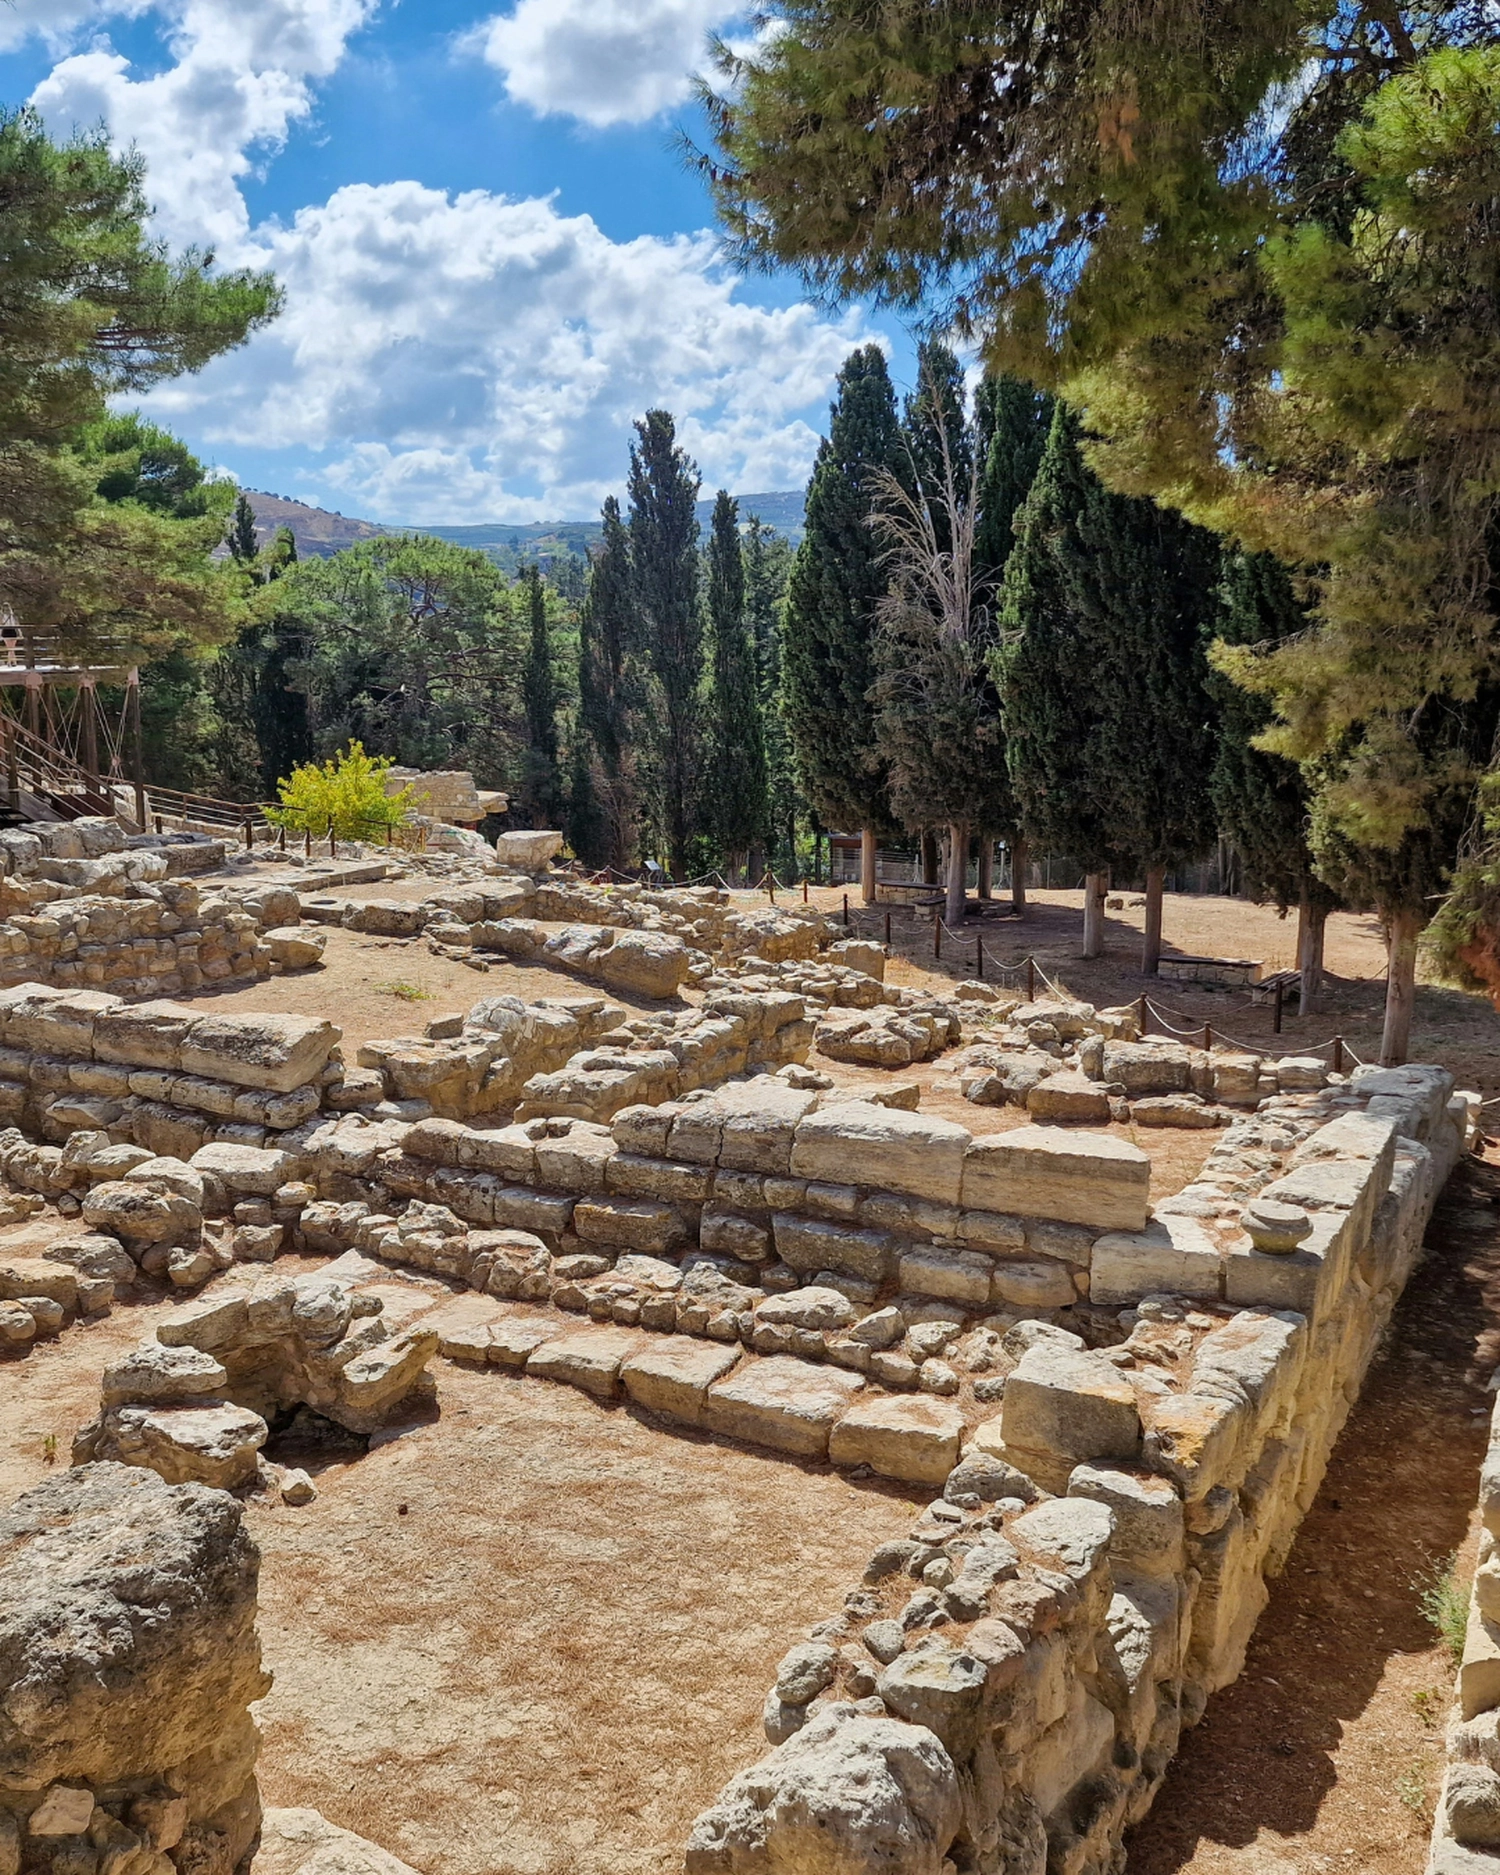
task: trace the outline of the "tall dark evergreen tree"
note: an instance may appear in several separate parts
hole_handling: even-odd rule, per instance
[[[557,690],[545,589],[539,566],[531,566],[521,576],[527,594],[528,644],[522,687],[527,739],[518,807],[534,827],[556,827],[562,803],[558,756]]]
[[[875,678],[876,607],[888,588],[882,547],[870,528],[881,478],[904,472],[904,453],[892,387],[882,351],[872,344],[853,353],[842,368],[828,436],[820,446],[807,496],[804,535],[789,582],[783,643],[783,695],[786,720],[804,793],[826,826],[859,828],[865,836],[864,895],[872,901],[874,838],[892,829],[892,814],[869,693]]]
[[[1298,764],[1255,747],[1255,740],[1275,720],[1271,701],[1214,670],[1207,681],[1219,712],[1209,788],[1219,830],[1233,845],[1243,866],[1245,886],[1256,898],[1272,900],[1284,912],[1295,905],[1299,913],[1297,957],[1301,981],[1300,1006],[1304,1015],[1314,1008],[1322,977],[1323,937],[1327,913],[1338,904],[1337,895],[1317,877],[1309,843],[1311,788]],[[1237,551],[1226,556],[1217,636],[1225,646],[1261,646],[1280,642],[1309,628],[1308,610],[1299,602],[1288,570],[1270,554]]]
[[[597,760],[591,788],[605,825],[607,851],[603,862],[623,871],[636,863],[640,810],[637,758],[642,681],[639,652],[639,625],[632,583],[629,534],[616,497],[608,496],[603,506],[602,539],[591,564],[586,595],[579,616],[579,675],[581,724]]]
[[[1089,878],[1085,902],[1085,955],[1102,951],[1102,888],[1111,868],[1145,870],[1148,892],[1145,968],[1153,973],[1159,948],[1161,888],[1165,869],[1200,852],[1213,836],[1207,781],[1213,745],[1203,650],[1215,602],[1219,554],[1213,538],[1146,500],[1110,495],[1081,460],[1076,420],[1059,404],[1035,482],[1020,515],[1004,586],[1004,643],[995,658],[1005,709],[1008,762],[1024,824],[1031,836],[1082,864]]]
[[[907,406],[918,427],[906,437],[916,472],[910,490],[887,476],[876,533],[886,546],[891,589],[878,608],[876,727],[889,767],[892,803],[899,818],[914,833],[941,825],[948,838],[947,916],[955,923],[963,914],[971,834],[993,837],[1014,824],[1014,804],[1007,776],[998,696],[987,659],[994,642],[993,615],[977,588],[978,479],[956,362],[944,347],[923,347],[920,388]]]
[[[706,807],[711,830],[726,855],[733,879],[741,873],[751,851],[765,840],[768,814],[767,779],[755,643],[747,614],[745,568],[739,535],[737,503],[722,489],[715,500],[707,559],[706,597],[711,649],[709,708],[710,758],[707,769]]]
[[[903,425],[912,474],[929,504],[939,550],[948,551],[952,546],[949,484],[967,492],[974,473],[974,445],[966,415],[967,400],[962,368],[952,350],[940,341],[928,340],[918,348],[916,387],[907,399]]]
[[[237,495],[226,538],[226,543],[232,558],[242,565],[253,565],[258,552],[253,507],[243,490]]]
[[[688,845],[695,830],[693,811],[701,729],[702,617],[698,588],[696,503],[700,482],[695,465],[677,445],[672,415],[654,409],[635,425],[638,441],[632,446],[629,479],[632,588],[641,623],[644,658],[651,677],[659,794],[658,811],[674,879],[686,877]]]
[[[792,554],[786,540],[751,515],[745,538],[746,610],[756,648],[762,728],[767,775],[769,845],[767,858],[772,871],[791,881],[798,871],[797,820],[806,811],[798,786],[793,753],[782,707],[782,622]]]

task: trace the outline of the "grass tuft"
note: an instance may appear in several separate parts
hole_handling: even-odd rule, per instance
[[[418,984],[405,980],[393,980],[376,983],[372,986],[375,993],[387,995],[406,1002],[416,1002],[432,999],[432,993]]]
[[[1445,1557],[1432,1559],[1427,1568],[1412,1580],[1411,1586],[1417,1595],[1419,1608],[1456,1667],[1462,1658],[1468,1619],[1468,1590],[1458,1573],[1456,1552]]]

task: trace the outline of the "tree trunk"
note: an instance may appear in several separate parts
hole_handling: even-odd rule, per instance
[[[1315,907],[1309,893],[1304,892],[1299,907],[1297,966],[1299,974],[1299,1015],[1306,1016],[1314,1012],[1320,1002],[1323,979],[1323,960],[1327,913],[1326,909]]]
[[[985,835],[980,838],[978,845],[977,894],[980,901],[990,901],[993,896],[993,870],[995,842],[992,837]]]
[[[939,881],[939,852],[937,835],[929,829],[921,834],[922,883],[927,886],[935,886]]]
[[[956,932],[961,926],[966,906],[966,881],[969,843],[968,823],[956,822],[948,827],[948,858],[945,919]]]
[[[1415,976],[1418,937],[1421,929],[1420,913],[1403,908],[1390,917],[1388,948],[1388,976],[1380,1059],[1381,1067],[1399,1066],[1407,1060],[1415,996]]]
[[[861,882],[862,902],[867,905],[873,905],[877,900],[876,858],[877,852],[875,832],[867,827],[861,830]]]
[[[1095,959],[1104,954],[1104,899],[1107,888],[1107,875],[1104,871],[1086,874],[1084,886],[1084,942],[1083,955],[1085,959]]]
[[[747,882],[752,884],[758,882],[768,869],[764,849],[758,846],[752,846],[749,851],[747,862]]]
[[[1028,843],[1024,838],[1015,837],[1010,844],[1011,866],[1011,898],[1013,910],[1018,914],[1023,914],[1026,906],[1027,873],[1029,869],[1029,852]]]
[[[1157,866],[1148,869],[1146,876],[1146,896],[1142,956],[1142,971],[1144,975],[1154,977],[1158,975],[1162,943],[1162,922],[1165,867]]]

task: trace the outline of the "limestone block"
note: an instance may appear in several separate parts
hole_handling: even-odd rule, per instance
[[[915,1245],[904,1249],[899,1260],[899,1278],[902,1291],[956,1301],[972,1308],[982,1308],[990,1300],[992,1279],[997,1276],[997,1267],[993,1259],[979,1252],[934,1246]],[[1073,1300],[1072,1286],[1068,1282],[1066,1300]]]
[[[644,1200],[602,1199],[581,1200],[573,1209],[572,1222],[577,1235],[586,1242],[627,1248],[654,1255],[664,1254],[688,1241],[688,1230],[681,1213],[672,1205]]]
[[[130,1181],[104,1181],[91,1189],[83,1199],[82,1214],[85,1222],[95,1228],[140,1245],[172,1242],[190,1228],[193,1221],[187,1214],[188,1207],[180,1201]]]
[[[803,1456],[826,1458],[830,1430],[865,1384],[858,1375],[839,1369],[814,1365],[786,1355],[746,1362],[709,1388],[702,1422],[711,1430]]]
[[[503,865],[514,866],[525,871],[542,872],[562,849],[564,837],[561,832],[539,830],[505,832],[498,836],[495,846],[496,857]]]
[[[1155,1039],[1139,1042],[1112,1041],[1106,1044],[1103,1062],[1103,1080],[1123,1084],[1127,1098],[1168,1094],[1189,1090],[1191,1070],[1189,1053],[1180,1043]]]
[[[1090,1300],[1099,1305],[1131,1304],[1150,1294],[1167,1294],[1217,1299],[1223,1288],[1223,1259],[1217,1243],[1199,1220],[1174,1214],[1155,1216],[1140,1232],[1108,1232],[1094,1240],[1090,1270]]]
[[[423,1327],[438,1334],[438,1353],[448,1359],[484,1362],[487,1357],[491,1325],[502,1317],[503,1304],[474,1294],[455,1298],[422,1317]]]
[[[92,1059],[94,1026],[98,1016],[121,1006],[119,997],[91,991],[51,989],[36,983],[25,983],[0,992],[0,1040],[10,1047],[68,1059]]]
[[[1216,1484],[1236,1482],[1242,1468],[1243,1444],[1254,1417],[1247,1403],[1216,1396],[1185,1393],[1156,1401],[1141,1449],[1145,1465],[1171,1479],[1189,1503],[1200,1501]]]
[[[1025,1099],[1027,1110],[1038,1123],[1073,1123],[1108,1125],[1110,1118],[1109,1098],[1101,1084],[1076,1070],[1061,1070],[1047,1075],[1030,1088]]]
[[[933,1397],[919,1397],[858,1399],[830,1430],[829,1459],[835,1464],[851,1468],[866,1464],[881,1475],[912,1483],[941,1486],[957,1462],[964,1427],[960,1408]]]
[[[708,1198],[713,1180],[712,1167],[677,1162],[618,1151],[606,1163],[606,1188],[611,1195],[660,1199],[669,1202],[701,1203]]]
[[[839,1290],[813,1285],[771,1296],[756,1308],[756,1323],[793,1327],[810,1331],[829,1331],[845,1328],[855,1321],[857,1311],[852,1303]]]
[[[249,1305],[244,1293],[230,1293],[202,1297],[175,1310],[156,1325],[156,1338],[165,1347],[190,1347],[214,1354],[237,1343],[246,1335],[249,1325]]]
[[[149,1468],[170,1484],[194,1483],[233,1491],[255,1477],[259,1450],[268,1436],[267,1424],[258,1414],[227,1402],[156,1407],[123,1405],[106,1416],[106,1428],[99,1444],[98,1457]]]
[[[508,1180],[529,1183],[539,1179],[535,1142],[524,1125],[512,1125],[507,1127],[488,1131],[464,1129],[464,1136],[458,1143],[459,1163],[496,1174]],[[407,1142],[407,1151],[415,1150],[410,1137]]]
[[[1043,1310],[1072,1305],[1079,1298],[1072,1271],[1062,1263],[1049,1259],[1035,1260],[1023,1259],[1014,1261],[999,1261],[992,1266],[991,1301],[1010,1308]]]
[[[560,1322],[553,1318],[506,1316],[498,1319],[490,1325],[487,1359],[490,1364],[518,1369],[524,1367],[532,1354],[546,1342],[565,1332]]]
[[[341,1031],[329,1021],[286,1014],[260,1014],[253,1016],[199,1016],[181,1046],[181,1066],[185,1072],[204,1075],[240,1086],[286,1094],[319,1076]]]
[[[687,977],[690,963],[687,947],[679,940],[659,933],[635,930],[613,931],[608,944],[594,953],[593,968],[601,980],[615,992],[663,1000],[673,997]]]
[[[216,1177],[230,1193],[271,1196],[294,1175],[296,1162],[292,1154],[279,1148],[260,1148],[228,1143],[210,1143],[191,1155],[190,1165],[198,1174]]]
[[[1020,1217],[982,1211],[961,1211],[953,1234],[964,1243],[998,1253],[1019,1251],[1026,1244],[1026,1229]]]
[[[228,1383],[226,1368],[210,1353],[190,1346],[169,1346],[149,1342],[104,1371],[101,1381],[101,1398],[105,1408],[123,1403],[177,1404],[193,1401],[218,1392]]]
[[[685,1875],[877,1875],[939,1875],[964,1816],[959,1781],[950,1756],[936,1735],[925,1727],[862,1714],[849,1703],[835,1702],[820,1712],[759,1763],[738,1774],[693,1825],[686,1852]]]
[[[1114,1513],[1109,1505],[1095,1498],[1062,1496],[1032,1507],[1006,1525],[1006,1536],[1022,1560],[1060,1573],[1081,1584],[1106,1561],[1114,1529]]]
[[[1462,1717],[1467,1721],[1500,1705],[1500,1625],[1488,1621],[1479,1610],[1477,1600],[1471,1596],[1466,1636],[1458,1677],[1458,1691]]]
[[[809,1114],[796,1127],[790,1167],[792,1175],[912,1195],[950,1205],[958,1202],[971,1135],[964,1128],[932,1116],[889,1109],[860,1101],[847,1101]],[[1002,1208],[981,1202],[981,1208]]]
[[[336,1422],[357,1431],[372,1431],[382,1424],[421,1385],[428,1362],[437,1353],[438,1337],[418,1319],[385,1341],[362,1352],[340,1369],[336,1401],[320,1409]]]
[[[1282,1410],[1292,1410],[1307,1348],[1307,1322],[1299,1313],[1256,1310],[1239,1313],[1229,1323],[1207,1335],[1195,1350],[1190,1384],[1193,1393],[1221,1393],[1232,1401],[1244,1400],[1256,1414],[1256,1434],[1264,1435]]]
[[[574,1195],[605,1190],[607,1164],[618,1150],[608,1127],[587,1121],[574,1121],[565,1134],[555,1137],[544,1136],[536,1141],[538,1180],[542,1185]]]
[[[801,1274],[811,1275],[821,1270],[832,1270],[878,1284],[889,1275],[893,1256],[893,1240],[884,1232],[861,1230],[780,1212],[772,1220],[776,1251],[783,1262]]]
[[[75,1271],[63,1264],[44,1258],[6,1256],[0,1259],[0,1300],[15,1301],[31,1297],[46,1298],[71,1314],[79,1310],[78,1279]]]
[[[327,942],[326,933],[317,926],[279,926],[266,932],[264,938],[273,962],[285,969],[310,969],[320,964]]]
[[[973,1749],[979,1734],[988,1669],[985,1663],[964,1648],[941,1641],[920,1650],[904,1651],[880,1674],[876,1685],[879,1696],[895,1714],[934,1733],[954,1758],[962,1762]]]
[[[200,1012],[169,1002],[160,1001],[121,1006],[101,1012],[95,1019],[93,1034],[93,1056],[96,1061],[121,1063],[133,1067],[180,1070],[182,1044]]]
[[[1151,1163],[1144,1150],[1111,1135],[1084,1135],[1054,1127],[1028,1126],[979,1138],[970,1144],[963,1163],[962,1202],[965,1209],[1005,1212],[1095,1226],[1105,1230],[1141,1231],[1146,1225]]]
[[[1394,1160],[1394,1133],[1386,1139],[1386,1148],[1375,1158],[1308,1159],[1262,1189],[1258,1197],[1301,1206],[1312,1213],[1345,1213],[1349,1218],[1353,1237],[1358,1241],[1367,1236],[1374,1222],[1375,1213],[1390,1184]]]
[[[545,1238],[556,1239],[571,1226],[576,1207],[575,1200],[568,1196],[535,1192],[524,1186],[504,1186],[494,1190],[491,1199],[492,1216],[495,1226],[535,1232]],[[634,1245],[649,1249],[651,1245]]]
[[[1062,1492],[1074,1467],[1083,1460],[1134,1459],[1141,1450],[1141,1423],[1134,1390],[1114,1366],[1095,1353],[1043,1340],[1030,1347],[1007,1379],[1001,1416],[979,1427],[974,1440],[982,1449],[1010,1459],[1051,1491]]]
[[[1049,1729],[1032,1753],[1030,1765],[1032,1796],[1043,1817],[1053,1815],[1077,1785],[1095,1773],[1106,1763],[1115,1741],[1114,1715],[1080,1683],[1075,1681],[1070,1689],[1068,1710],[1062,1722]]]
[[[326,1821],[318,1811],[305,1809],[267,1809],[262,1816],[260,1839],[255,1858],[255,1875],[417,1875],[417,1871],[382,1848]]]
[[[725,1167],[768,1175],[785,1176],[790,1170],[792,1148],[797,1127],[816,1107],[818,1094],[796,1089],[770,1076],[760,1076],[744,1083],[732,1084],[720,1090],[716,1100],[724,1119],[717,1161]]]
[[[526,1373],[572,1385],[600,1399],[612,1399],[618,1395],[621,1365],[641,1347],[641,1335],[620,1328],[589,1327],[562,1334],[540,1345],[527,1361]]]
[[[620,1367],[620,1378],[631,1399],[639,1406],[690,1425],[700,1424],[708,1388],[728,1374],[740,1360],[741,1348],[704,1341],[675,1338],[630,1356]]]
[[[1289,1310],[1315,1318],[1337,1295],[1348,1260],[1350,1230],[1346,1214],[1315,1214],[1312,1232],[1293,1253],[1268,1253],[1255,1249],[1248,1237],[1232,1240],[1226,1248],[1223,1264],[1225,1299],[1234,1306]]]
[[[1148,1575],[1161,1576],[1181,1571],[1185,1528],[1182,1499],[1170,1480],[1138,1468],[1084,1464],[1075,1468],[1068,1482],[1067,1497],[1088,1499],[1106,1507],[1114,1520],[1109,1545],[1111,1561]]]
[[[767,1226],[753,1219],[714,1207],[705,1207],[700,1220],[700,1244],[704,1250],[727,1255],[746,1262],[759,1263],[769,1260],[773,1252],[771,1234]]]

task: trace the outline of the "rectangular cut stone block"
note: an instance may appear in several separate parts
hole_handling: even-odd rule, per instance
[[[1299,1205],[1316,1214],[1342,1211],[1348,1215],[1355,1239],[1362,1241],[1370,1232],[1376,1211],[1390,1184],[1394,1160],[1394,1134],[1377,1159],[1315,1159],[1296,1165],[1280,1178],[1267,1185],[1259,1195],[1265,1199]]]
[[[629,1396],[638,1405],[690,1425],[700,1424],[708,1388],[728,1374],[740,1360],[740,1347],[674,1337],[632,1356],[621,1368],[620,1377]]]
[[[903,1291],[962,1302],[977,1309],[988,1302],[996,1266],[992,1258],[977,1252],[913,1245],[900,1256],[899,1279]]]
[[[832,1463],[849,1468],[866,1464],[881,1475],[902,1481],[935,1486],[942,1485],[958,1460],[964,1422],[960,1410],[949,1402],[922,1396],[895,1398],[886,1397],[857,1400],[830,1431],[829,1456]]]
[[[536,1192],[522,1186],[505,1186],[494,1193],[493,1222],[497,1227],[527,1230],[546,1236],[556,1237],[569,1228],[575,1207],[575,1200],[568,1196]]]
[[[907,1194],[946,1204],[958,1203],[965,1159],[972,1137],[964,1127],[930,1116],[851,1100],[814,1112],[800,1122],[794,1139],[790,1170],[794,1176]]]
[[[770,1175],[788,1174],[796,1126],[815,1108],[817,1094],[798,1090],[765,1076],[721,1089],[718,1098],[724,1113],[718,1163],[728,1168]]]
[[[37,983],[24,983],[0,993],[0,1039],[11,1047],[67,1058],[91,1058],[94,1023],[99,1015],[120,1007],[119,997],[91,991],[51,989]]]
[[[532,1353],[526,1364],[527,1373],[573,1385],[601,1400],[615,1398],[619,1391],[619,1369],[641,1344],[641,1336],[624,1329],[600,1327],[579,1329],[546,1342]]]
[[[490,1364],[514,1368],[524,1367],[532,1354],[546,1342],[556,1338],[565,1331],[560,1323],[553,1319],[509,1316],[498,1319],[490,1326],[487,1360]]]
[[[963,1166],[962,1201],[965,1209],[997,1211],[1127,1231],[1142,1231],[1147,1221],[1151,1161],[1139,1147],[1107,1134],[1088,1135],[1053,1127],[1029,1126],[973,1140]]]
[[[587,1122],[575,1122],[565,1137],[540,1139],[536,1144],[537,1173],[539,1182],[545,1186],[574,1195],[604,1191],[607,1165],[618,1149],[608,1128]]]
[[[702,1421],[710,1430],[802,1456],[826,1458],[831,1429],[865,1384],[856,1374],[783,1356],[748,1361],[709,1388]]]
[[[680,1213],[672,1205],[642,1200],[581,1200],[573,1210],[573,1226],[578,1236],[586,1242],[629,1249],[658,1255],[682,1245],[688,1240],[687,1227]]]
[[[514,1125],[491,1131],[463,1129],[465,1136],[459,1143],[460,1163],[495,1174],[505,1179],[525,1183],[534,1182],[538,1176],[535,1144],[522,1126]]]
[[[1231,1242],[1224,1257],[1224,1298],[1234,1306],[1292,1310],[1310,1317],[1317,1316],[1340,1292],[1349,1254],[1350,1223],[1348,1213],[1314,1213],[1312,1233],[1291,1253],[1280,1254],[1257,1251],[1245,1237]]]
[[[1108,1232],[1094,1241],[1090,1272],[1090,1300],[1096,1304],[1115,1305],[1135,1302],[1147,1295],[1166,1293],[1189,1297],[1219,1298],[1223,1287],[1223,1260],[1218,1245],[1199,1220],[1169,1214],[1155,1218],[1140,1232]]]
[[[318,1077],[327,1062],[331,1049],[340,1039],[341,1031],[329,1021],[286,1014],[258,1014],[254,1016],[200,1016],[181,1045],[181,1066],[185,1072],[284,1094]]]
[[[0,1300],[12,1301],[27,1297],[47,1298],[69,1311],[76,1311],[78,1304],[77,1271],[59,1263],[21,1256],[6,1256],[0,1262]]]
[[[93,1053],[95,1061],[121,1063],[132,1067],[180,1069],[182,1044],[200,1012],[164,1001],[124,1006],[102,1011],[94,1018]]]
[[[704,1202],[712,1189],[713,1173],[710,1167],[647,1157],[621,1151],[610,1159],[606,1168],[606,1188],[611,1195],[652,1198],[667,1201]]]
[[[1141,1448],[1141,1423],[1134,1390],[1118,1369],[1095,1353],[1043,1342],[1029,1348],[1007,1380],[1001,1416],[980,1427],[975,1440],[985,1450],[1002,1451],[1048,1489],[1060,1493],[1066,1490],[1068,1477],[1079,1462],[1098,1459],[1135,1459]]]
[[[893,1251],[892,1240],[883,1232],[855,1229],[780,1212],[772,1220],[777,1254],[790,1267],[807,1276],[824,1268],[874,1283],[882,1282],[890,1272]]]
[[[295,1162],[291,1154],[278,1149],[266,1149],[237,1144],[214,1142],[202,1147],[192,1155],[190,1163],[195,1171],[217,1177],[231,1193],[269,1197],[292,1176]]]
[[[1486,1619],[1480,1611],[1476,1597],[1471,1597],[1465,1644],[1459,1671],[1459,1696],[1463,1719],[1469,1720],[1500,1705],[1500,1626]]]
[[[1246,1403],[1221,1397],[1187,1393],[1156,1401],[1143,1443],[1145,1466],[1173,1480],[1189,1503],[1202,1499],[1217,1483],[1238,1481],[1245,1437],[1254,1419]]]
[[[503,1314],[503,1305],[498,1301],[479,1295],[458,1296],[421,1318],[423,1326],[438,1334],[438,1352],[446,1358],[482,1363],[487,1359],[491,1327]]]

